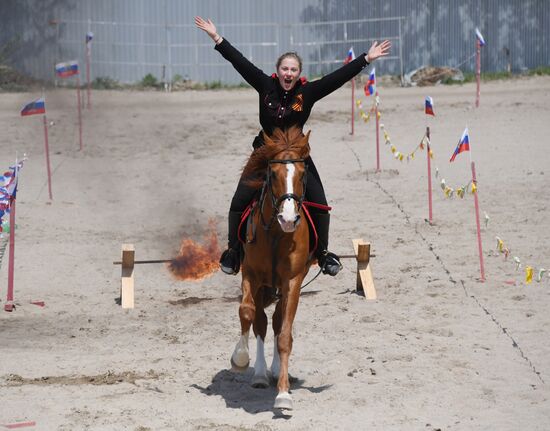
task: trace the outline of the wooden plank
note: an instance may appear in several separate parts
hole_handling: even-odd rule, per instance
[[[122,244],[122,253],[121,288],[120,295],[122,308],[127,308],[134,309],[134,271],[135,249],[133,244]]]
[[[362,239],[353,239],[352,241],[355,255],[357,258],[358,252],[358,246],[360,243],[364,243],[364,240]]]
[[[361,281],[364,293],[367,300],[376,300],[377,296],[374,284],[370,263],[367,267],[358,271],[360,276]]]
[[[356,287],[357,291],[361,291],[364,292],[365,298],[369,300],[375,300],[377,297],[370,264],[370,243],[364,242],[363,239],[353,239],[352,241],[357,261],[357,274]]]

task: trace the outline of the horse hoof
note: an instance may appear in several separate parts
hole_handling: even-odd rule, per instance
[[[255,388],[260,388],[264,389],[269,387],[269,381],[267,377],[268,376],[258,375],[254,375],[251,385]]]
[[[275,400],[274,407],[275,409],[288,410],[292,410],[293,408],[293,404],[292,399],[289,393],[287,392],[283,392],[278,394]]]
[[[247,365],[241,366],[237,365],[234,361],[232,357],[230,361],[231,363],[231,367],[233,371],[240,373],[244,373],[248,370],[249,366],[249,362],[247,363],[245,364]]]

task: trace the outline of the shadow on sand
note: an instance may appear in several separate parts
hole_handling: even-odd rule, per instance
[[[255,388],[251,386],[251,381],[255,370],[251,367],[244,373],[239,373],[228,370],[220,370],[213,378],[211,384],[206,387],[202,387],[196,384],[189,385],[207,396],[217,395],[220,396],[225,400],[227,408],[233,408],[242,409],[251,414],[272,411],[274,414],[273,418],[287,419],[292,416],[273,408],[274,403],[277,393],[276,382],[272,380],[269,388]],[[304,386],[304,380],[293,377],[290,377],[291,392],[303,389],[313,393],[319,393],[331,387],[333,385],[325,385],[317,387]]]

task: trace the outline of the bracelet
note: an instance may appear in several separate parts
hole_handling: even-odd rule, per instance
[[[222,39],[222,38],[219,34],[218,37],[219,38],[214,39],[214,41],[217,45]]]

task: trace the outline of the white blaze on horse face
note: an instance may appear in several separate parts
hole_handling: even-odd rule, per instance
[[[297,216],[294,199],[290,198],[284,199],[282,211],[279,213],[277,218],[284,232],[292,232],[296,229],[296,224]],[[286,163],[287,170],[286,183],[286,192],[284,193],[290,194],[294,193],[293,186],[293,181],[296,169],[293,163]]]

